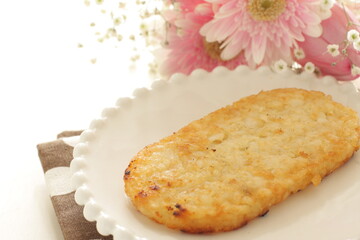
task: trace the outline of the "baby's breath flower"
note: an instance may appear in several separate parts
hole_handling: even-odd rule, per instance
[[[119,2],[119,3],[118,7],[122,9],[124,9],[126,7],[126,3],[122,2]]]
[[[353,29],[349,31],[348,31],[347,35],[347,39],[348,41],[353,42],[359,40],[359,32],[357,30]]]
[[[121,24],[122,22],[121,18],[115,18],[113,21],[115,26],[117,26]]]
[[[140,59],[140,55],[138,54],[134,54],[136,55],[131,56],[130,60],[134,62]]]
[[[322,0],[321,3],[321,8],[326,9],[327,9],[327,10],[332,8],[334,4],[335,0]]]
[[[357,66],[353,64],[351,68],[351,74],[354,76],[360,75],[360,67]]]
[[[340,54],[339,49],[339,45],[335,44],[329,44],[327,47],[328,54],[329,52],[333,57],[334,55],[334,57],[339,55]]]
[[[355,50],[360,51],[360,39],[358,39],[358,40],[353,42],[353,45],[354,49],[357,49]]]
[[[175,10],[180,11],[181,9],[181,4],[178,2],[174,2],[173,6]]]
[[[278,73],[284,72],[287,68],[287,63],[283,60],[282,59],[278,60],[277,62],[275,62],[274,66],[274,70]]]
[[[100,5],[101,4],[105,1],[103,0],[95,0],[96,3]]]
[[[300,60],[304,58],[305,58],[305,54],[303,50],[304,49],[298,48],[294,50],[294,54],[296,58]]]
[[[183,29],[179,28],[178,27],[176,32],[179,37],[183,36],[185,32],[184,31]]]
[[[107,31],[107,35],[110,37],[115,37],[117,34],[117,32],[115,28],[109,28]]]
[[[307,62],[304,67],[304,69],[306,72],[313,73],[315,70],[315,65],[311,62]]]

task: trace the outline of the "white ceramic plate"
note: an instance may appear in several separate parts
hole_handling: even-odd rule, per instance
[[[346,165],[329,176],[317,187],[311,187],[290,197],[284,202],[272,208],[265,217],[255,219],[243,228],[229,232],[210,235],[192,235],[169,229],[148,219],[136,211],[128,200],[123,189],[123,173],[131,158],[146,145],[154,142],[170,134],[191,121],[197,119],[214,110],[231,103],[242,97],[257,93],[261,90],[290,87],[319,90],[332,95],[334,99],[360,112],[360,98],[354,86],[350,83],[338,84],[331,76],[319,79],[310,74],[296,75],[290,71],[277,75],[267,68],[261,68],[255,71],[242,66],[233,71],[220,67],[209,73],[202,70],[196,70],[190,76],[176,75],[169,81],[159,81],[154,83],[151,89],[137,89],[132,98],[119,99],[116,106],[103,111],[101,118],[93,121],[88,129],[80,136],[80,142],[75,148],[71,168],[74,174],[72,180],[77,190],[75,196],[77,203],[84,206],[84,217],[90,221],[97,221],[97,230],[104,235],[112,234],[116,240],[132,240],[136,239],[157,240],[183,240],[198,239],[223,240],[238,239],[257,240],[274,239],[278,240],[315,239],[337,240],[356,239],[360,237],[360,154],[356,154]]]

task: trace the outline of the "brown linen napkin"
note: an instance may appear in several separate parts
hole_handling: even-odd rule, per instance
[[[98,233],[96,229],[96,223],[87,221],[83,215],[83,207],[76,204],[74,197],[74,191],[71,186],[70,179],[71,175],[69,166],[72,159],[73,146],[70,145],[64,140],[73,138],[80,135],[82,131],[66,131],[61,133],[57,136],[57,140],[37,145],[38,153],[45,175],[46,184],[47,184],[53,206],[65,240],[102,240],[113,239],[113,236],[103,236]]]

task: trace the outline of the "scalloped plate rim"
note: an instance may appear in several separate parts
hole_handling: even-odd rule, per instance
[[[233,73],[254,74],[271,74],[271,77],[279,78],[292,77],[300,79],[315,78],[314,76],[306,73],[300,75],[296,75],[289,71],[281,73],[280,77],[275,76],[269,67],[263,67],[257,70],[252,70],[245,66],[241,66],[233,70],[229,70],[223,67],[216,67],[213,71],[209,72],[202,69],[195,69],[190,75],[180,74],[175,74],[168,81],[164,80],[155,81],[150,88],[145,88],[135,89],[131,97],[123,98],[119,98],[116,102],[113,107],[107,108],[102,112],[100,118],[92,120],[89,127],[80,135],[80,142],[74,147],[74,159],[71,163],[70,167],[73,173],[72,182],[75,188],[75,197],[77,204],[85,206],[84,211],[85,218],[89,221],[97,221],[96,225],[99,232],[103,235],[113,235],[119,239],[133,240],[138,239],[146,239],[120,225],[107,213],[102,208],[96,201],[96,197],[91,190],[87,188],[86,175],[83,170],[86,169],[86,157],[83,155],[88,153],[87,144],[91,142],[98,129],[101,129],[112,116],[120,109],[129,107],[136,100],[152,94],[152,91],[160,91],[175,85],[190,84],[188,80],[197,81],[203,81],[198,79],[201,75],[216,75]],[[342,85],[329,75],[320,79],[315,79],[320,82],[310,83],[318,87],[318,85],[326,86],[331,85]],[[353,93],[358,93],[354,85],[353,88],[347,87],[346,91]],[[349,83],[344,83],[343,86],[349,86]],[[357,107],[358,115],[360,107]],[[204,80],[202,83],[206,83]]]

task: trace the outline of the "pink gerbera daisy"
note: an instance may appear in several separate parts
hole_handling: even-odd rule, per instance
[[[170,21],[170,25],[167,32],[167,41],[168,45],[165,48],[166,54],[157,54],[160,61],[160,73],[163,75],[168,77],[175,73],[179,73],[190,74],[194,69],[201,68],[210,71],[218,66],[225,66],[230,69],[233,69],[242,64],[247,64],[242,53],[230,60],[224,60],[220,58],[221,51],[217,42],[211,43],[207,42],[199,32],[200,28],[206,23],[212,19],[214,14],[212,5],[204,2],[199,4],[191,11],[191,7],[187,8],[187,12],[183,14],[177,14],[176,18],[169,16]]]
[[[211,42],[219,42],[221,50],[221,58],[224,60],[229,60],[237,56],[243,50],[248,64],[254,66],[264,64],[270,64],[279,59],[291,60],[291,48],[296,46],[296,41],[304,41],[304,34],[314,37],[321,36],[322,29],[320,24],[324,14],[321,14],[321,1],[317,0],[209,0],[207,1],[221,6],[215,14],[214,18],[203,26],[199,32],[206,37],[206,41]]]

